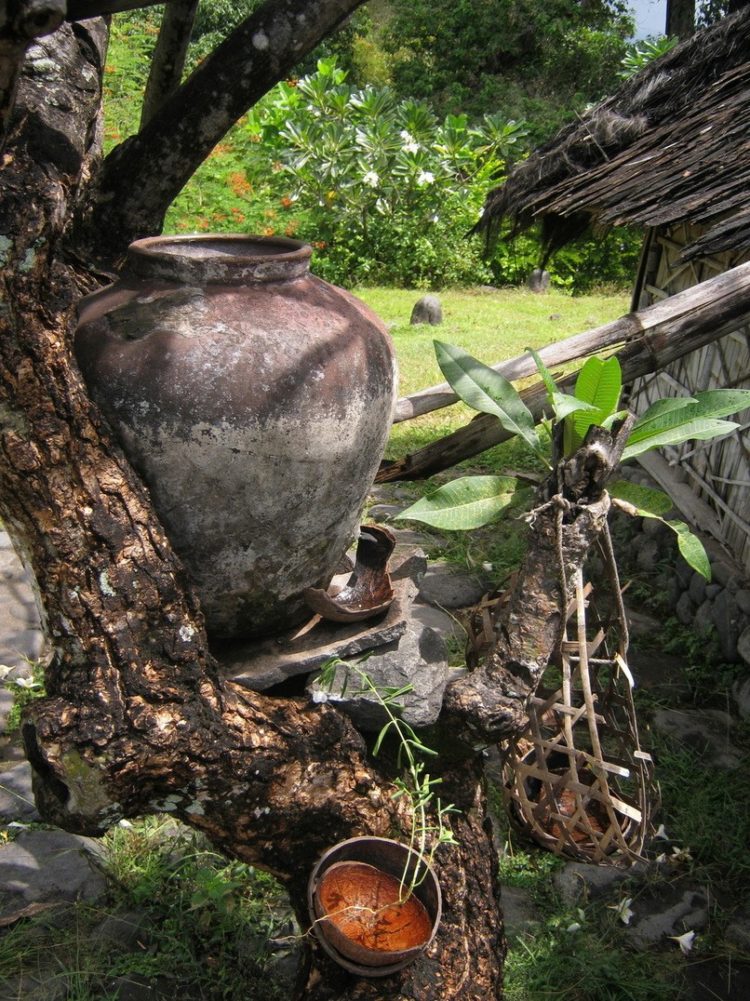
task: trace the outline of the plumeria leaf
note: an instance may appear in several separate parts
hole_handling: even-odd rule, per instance
[[[625,502],[633,507],[637,516],[661,518],[672,509],[673,503],[670,497],[662,491],[639,485],[623,479],[608,485],[608,492],[612,497]]]
[[[684,560],[695,570],[703,576],[706,581],[710,582],[712,574],[709,558],[701,541],[683,521],[667,521],[666,523],[677,535],[678,548]]]
[[[501,375],[458,347],[434,341],[435,349],[438,363],[447,380],[458,396],[473,409],[498,417],[504,429],[510,433],[520,435],[538,456],[541,452],[540,442],[534,426],[533,416],[512,384]]]
[[[559,392],[558,387],[540,356],[534,349],[526,346],[525,351],[531,355],[536,365],[547,391],[548,397],[551,400],[554,394]]]
[[[619,480],[609,486],[608,490],[617,505],[621,507],[630,515],[657,519],[676,533],[680,553],[687,563],[707,580],[711,581],[711,570],[709,558],[701,541],[684,522],[677,520],[667,520],[663,517],[673,506],[671,499],[661,491]]]
[[[516,478],[500,476],[468,476],[451,481],[429,495],[421,499],[401,513],[397,518],[420,521],[438,528],[450,530],[464,530],[480,527],[498,519],[510,505],[531,492],[530,488],[520,488]]]
[[[590,425],[600,425],[617,410],[622,386],[622,377],[620,363],[615,355],[605,360],[594,357],[588,359],[578,374],[574,395],[579,399],[592,405],[595,410],[575,413],[572,420],[573,429],[571,447],[571,452],[581,446]]]
[[[635,441],[630,437],[622,455],[622,462],[648,451],[666,446],[680,444],[691,439],[700,440],[706,440],[727,435],[740,426],[735,422],[723,420],[697,418],[675,427],[660,429],[656,429],[651,433],[640,434],[639,438]],[[688,409],[683,408],[677,413],[682,413]]]
[[[595,411],[597,407],[575,396],[560,392],[555,382],[540,356],[533,348],[524,348],[532,357],[539,371],[546,389],[548,399],[554,411],[555,419],[559,422],[571,414],[583,410]]]

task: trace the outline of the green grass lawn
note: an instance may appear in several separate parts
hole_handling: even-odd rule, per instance
[[[488,365],[522,354],[526,346],[538,348],[610,321],[629,311],[629,299],[626,294],[594,295],[575,297],[553,290],[541,295],[522,289],[504,288],[491,291],[477,290],[445,290],[439,294],[443,310],[443,323],[439,326],[409,325],[412,307],[422,293],[410,290],[378,288],[357,288],[356,292],[388,325],[395,344],[400,370],[400,395],[404,396],[445,381],[435,359],[432,340],[436,339],[462,347]],[[396,458],[426,445],[438,437],[448,434],[470,420],[475,413],[461,403],[394,426],[387,453],[388,458]],[[528,464],[524,450],[509,442],[485,454],[483,461],[493,470],[503,465]]]

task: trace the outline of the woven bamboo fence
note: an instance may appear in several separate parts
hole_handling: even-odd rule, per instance
[[[730,551],[750,575],[750,412],[749,408],[736,418],[740,426],[733,434],[716,441],[688,443],[662,450],[675,481],[689,483],[692,489],[716,514],[706,526]],[[718,388],[750,388],[750,317],[720,339],[678,359],[666,367],[634,382],[629,405],[636,413],[643,413],[654,400],[669,395],[690,395],[699,391]],[[699,231],[688,224],[681,224],[669,230],[652,230],[647,241],[639,280],[634,293],[634,308],[641,309],[721,273],[749,259],[749,255],[729,252],[684,262],[678,258],[685,245],[695,240]]]

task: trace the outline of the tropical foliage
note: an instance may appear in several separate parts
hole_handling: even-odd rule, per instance
[[[610,429],[628,415],[618,409],[623,382],[618,358],[588,358],[578,375],[572,395],[561,393],[536,351],[531,351],[543,379],[552,418],[542,422],[548,433],[541,435],[532,414],[513,385],[508,380],[461,349],[435,341],[435,350],[441,370],[458,397],[475,410],[494,415],[506,431],[519,438],[547,469],[552,469],[548,443],[554,438],[553,424],[563,425],[563,459],[571,457],[585,441],[591,427]],[[725,435],[740,426],[724,418],[750,406],[750,390],[723,389],[697,393],[694,397],[665,398],[657,401],[632,425],[622,457],[625,461],[650,450],[691,440],[705,440]],[[531,495],[528,488],[522,488],[517,477],[463,477],[445,485],[402,512],[401,518],[421,521],[439,528],[456,530],[475,528],[503,517],[510,508],[527,502]],[[668,495],[619,480],[609,488],[615,503],[631,514],[661,520],[676,533],[679,549],[686,562],[710,579],[710,564],[701,543],[683,522],[664,519],[672,505]]]

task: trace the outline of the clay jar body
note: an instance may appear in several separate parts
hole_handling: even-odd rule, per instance
[[[210,633],[221,638],[268,635],[290,626],[305,613],[300,593],[306,586],[326,587],[352,537],[386,443],[396,390],[396,367],[391,341],[380,320],[356,298],[309,274],[310,248],[292,240],[220,235],[203,237],[159,237],[137,241],[130,247],[125,270],[119,282],[83,300],[75,342],[76,356],[91,394],[111,423],[129,458],[148,485],[157,511],[174,547],[195,579]]]

